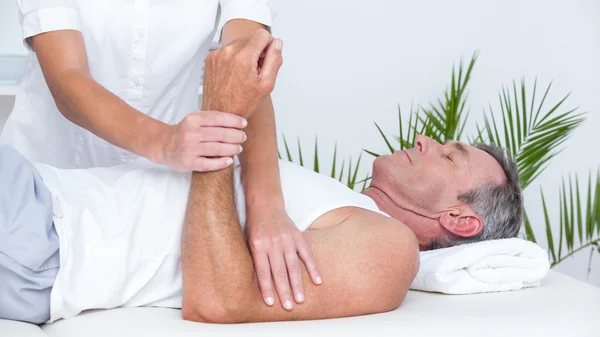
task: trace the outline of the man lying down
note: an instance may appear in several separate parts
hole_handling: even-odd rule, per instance
[[[522,201],[515,165],[500,149],[483,145],[473,147],[455,142],[441,144],[419,135],[414,148],[377,158],[374,162],[372,183],[363,194],[355,192],[336,181],[287,162],[280,162],[280,176],[272,178],[281,183],[286,213],[306,240],[318,265],[322,281],[312,279],[302,264],[287,269],[293,276],[300,270],[299,282],[304,281],[304,295],[292,309],[277,298],[291,298],[289,294],[279,294],[270,300],[259,288],[270,275],[256,272],[252,256],[265,242],[247,242],[244,233],[246,214],[242,171],[239,163],[219,171],[207,173],[178,173],[142,160],[108,168],[66,170],[29,162],[11,147],[0,144],[0,318],[24,321],[38,324],[75,316],[88,309],[147,306],[181,308],[183,319],[203,322],[224,323],[321,319],[392,311],[401,304],[419,268],[419,251],[475,241],[515,237],[520,229]],[[211,53],[206,62],[203,101],[203,110],[218,110],[249,118],[272,89],[282,59],[270,35],[263,30]],[[276,282],[289,276],[274,274]]]
[[[183,319],[216,323],[319,319],[383,312],[395,309],[401,304],[419,267],[418,251],[475,241],[515,237],[519,231],[522,200],[514,164],[498,148],[482,145],[474,147],[454,142],[442,145],[426,137],[417,136],[416,147],[377,158],[374,163],[372,184],[362,195],[333,179],[288,162],[280,161],[280,175],[286,210],[308,241],[323,276],[322,285],[305,282],[306,301],[288,312],[279,305],[267,306],[262,298],[250,253],[243,231],[246,214],[240,166],[234,163],[233,189],[238,216],[215,223],[207,229],[197,228],[191,218],[203,201],[189,173],[180,173],[146,163],[133,163],[110,168],[63,170],[44,165],[33,165],[7,145],[0,147],[0,186],[10,186],[15,194],[1,202],[4,227],[0,236],[1,248],[0,317],[36,323],[71,317],[87,309],[148,306],[182,308]],[[304,269],[304,280],[311,280]]]

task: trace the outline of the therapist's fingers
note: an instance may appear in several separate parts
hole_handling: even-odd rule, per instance
[[[301,234],[295,238],[298,254],[304,264],[311,279],[314,284],[318,285],[322,284],[322,280],[313,254],[311,249],[306,240],[302,234]]]
[[[269,260],[271,264],[271,268],[276,289],[284,309],[289,310],[293,310],[293,299],[290,288],[288,273],[282,251],[276,249],[269,252]]]
[[[227,168],[233,164],[233,158],[229,157],[213,158],[197,157],[192,160],[190,167],[190,171],[205,172],[215,171]]]
[[[198,135],[197,140],[201,142],[218,142],[232,144],[241,144],[245,142],[247,138],[246,133],[240,130],[231,128],[211,127],[204,127],[199,131]]]
[[[209,110],[211,111],[202,111],[189,114],[183,119],[187,119],[196,125],[201,126],[208,126],[221,127],[242,129],[246,127],[248,123],[246,119],[231,113]]]
[[[197,151],[199,156],[206,157],[231,157],[237,155],[243,151],[242,146],[235,144],[229,144],[214,142],[202,142],[196,145]]]
[[[292,247],[288,247],[284,255],[289,277],[289,281],[291,285],[294,296],[295,301],[300,304],[304,302],[304,291],[302,275],[302,271],[300,263],[295,247],[291,246]]]
[[[270,92],[274,88],[279,69],[281,68],[283,61],[281,51],[283,47],[283,42],[279,39],[275,39],[269,46],[266,52],[260,71],[259,77],[261,86]]]
[[[253,253],[253,257],[255,265],[256,273],[263,299],[268,306],[274,305],[275,301],[271,276],[271,273],[269,261],[267,254],[263,252],[257,252]]]

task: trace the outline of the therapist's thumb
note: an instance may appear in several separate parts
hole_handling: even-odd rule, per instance
[[[283,62],[282,53],[283,42],[279,39],[276,39],[271,42],[265,54],[263,63],[259,73],[261,86],[270,93],[274,88],[278,72]]]

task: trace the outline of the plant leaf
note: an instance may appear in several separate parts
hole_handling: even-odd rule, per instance
[[[369,154],[375,157],[379,157],[380,155],[381,154],[377,154],[371,151],[364,149],[362,150]]]
[[[283,139],[286,152],[288,160],[288,161],[293,162],[292,158],[287,141],[285,137],[285,135],[283,135]]]
[[[535,236],[530,222],[526,212],[524,212],[525,225],[526,239],[535,243],[537,242]]]
[[[298,150],[300,166],[304,166],[303,156],[300,141],[298,137],[297,142],[298,146]]]
[[[555,252],[553,239],[551,227],[550,222],[547,211],[547,208],[543,192],[540,188],[540,193],[541,193],[544,216],[546,228],[547,240],[549,248],[553,261],[554,262],[557,260]]]
[[[580,244],[584,243],[583,242],[583,225],[582,210],[580,193],[578,177],[576,175],[576,199],[577,219],[579,239]]]
[[[384,140],[390,151],[390,153],[393,153],[395,150],[392,146],[383,132],[377,123],[375,123],[375,124],[377,128]]]
[[[319,165],[318,146],[318,140],[316,136],[315,138],[314,157],[314,168],[313,168],[315,172],[319,173]]]
[[[362,155],[362,153],[361,153],[358,158],[354,171],[353,176],[351,182],[349,186],[352,189],[354,189],[355,184],[359,167]]]
[[[338,181],[342,182],[342,179],[344,171],[345,160],[342,160],[342,163],[340,172],[339,176]]]
[[[337,153],[337,141],[334,146],[334,155],[332,167],[331,173],[331,177],[334,178],[335,178],[336,169]]]
[[[363,182],[363,185],[361,189],[361,192],[364,192],[367,188],[367,183],[371,178],[367,172],[366,178],[359,182],[357,183]]]

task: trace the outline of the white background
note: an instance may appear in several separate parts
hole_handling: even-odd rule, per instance
[[[480,50],[480,55],[469,90],[470,126],[476,121],[482,122],[482,108],[490,104],[499,113],[497,96],[502,84],[509,84],[524,77],[530,85],[536,76],[541,87],[554,80],[549,102],[555,102],[567,93],[572,92],[564,108],[578,107],[587,113],[587,120],[567,142],[564,151],[555,158],[550,166],[526,191],[526,206],[539,242],[546,246],[539,190],[543,187],[553,220],[557,219],[558,190],[560,179],[568,173],[578,173],[582,179],[600,166],[600,13],[600,0],[453,0],[394,1],[390,0],[273,0],[279,13],[272,33],[284,40],[284,62],[273,97],[276,109],[278,132],[283,133],[294,143],[298,136],[305,150],[311,149],[318,134],[321,157],[331,157],[333,146],[337,140],[339,154],[356,159],[362,148],[383,152],[386,148],[372,122],[376,121],[389,135],[397,131],[397,104],[407,111],[412,103],[426,104],[439,98],[448,84],[451,67],[462,57],[468,59],[475,50]],[[14,0],[0,0],[0,53],[24,53],[19,37]],[[557,270],[600,287],[600,255],[594,254],[591,274],[586,275],[590,250],[586,250],[558,266]],[[0,97],[0,117],[9,114],[12,104],[12,98]],[[367,154],[364,158],[361,173],[366,173],[373,159]],[[465,133],[472,134],[474,128],[468,128]],[[328,159],[320,164],[328,168]]]

